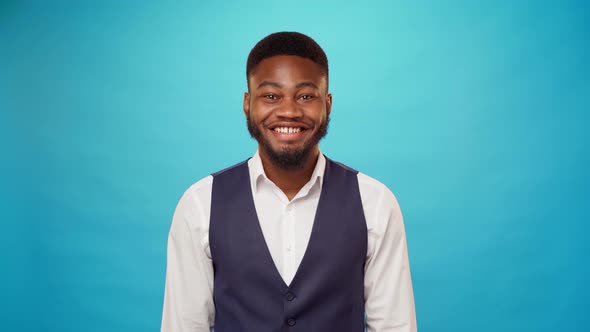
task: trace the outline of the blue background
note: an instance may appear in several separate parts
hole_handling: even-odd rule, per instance
[[[2,143],[1,242],[2,259],[0,319],[3,331],[159,331],[163,296],[167,234],[175,205],[186,187],[208,174],[251,156],[257,146],[248,136],[241,108],[245,82],[245,60],[252,46],[271,31],[300,30],[317,40],[329,56],[334,104],[330,131],[321,148],[326,154],[384,182],[396,193],[405,217],[420,331],[582,331],[590,324],[588,278],[588,209],[590,201],[589,100],[590,8],[586,1],[367,1],[345,4],[337,1],[181,2],[35,2],[1,1],[0,6],[0,139]]]

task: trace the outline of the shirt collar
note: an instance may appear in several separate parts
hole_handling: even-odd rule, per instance
[[[248,163],[249,168],[251,185],[253,193],[257,193],[259,184],[259,182],[264,180],[272,182],[266,175],[263,168],[261,160],[258,149]],[[319,186],[320,190],[321,190],[326,163],[326,159],[324,155],[320,152],[314,170],[311,176],[309,181],[304,186],[301,191],[302,196],[306,194],[315,184],[319,182]]]

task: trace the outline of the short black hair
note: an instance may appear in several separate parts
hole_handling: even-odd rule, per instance
[[[262,39],[254,46],[250,52],[247,60],[246,77],[248,82],[251,74],[255,69],[259,63],[268,58],[279,55],[294,55],[309,59],[319,65],[324,74],[328,77],[328,61],[325,53],[318,43],[308,36],[298,32],[277,32],[269,35]]]

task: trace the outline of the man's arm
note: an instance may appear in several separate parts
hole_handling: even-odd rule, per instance
[[[369,255],[365,267],[365,306],[367,317],[367,332],[416,332],[417,328],[414,301],[403,218],[397,201],[389,189],[383,188],[374,208],[367,217],[374,218],[369,231]]]
[[[212,261],[208,252],[208,237],[209,207],[205,201],[210,198],[210,192],[202,192],[207,189],[199,186],[205,179],[192,186],[182,197],[175,211],[168,239],[166,280],[161,332],[210,332],[214,321],[214,307],[212,295],[213,283],[213,272]]]

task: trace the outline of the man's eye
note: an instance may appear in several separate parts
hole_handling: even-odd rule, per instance
[[[267,99],[273,100],[277,99],[277,96],[273,94],[268,94],[264,95],[264,98]]]
[[[299,97],[301,98],[299,99],[306,100],[310,100],[315,96],[309,95],[303,95]]]

